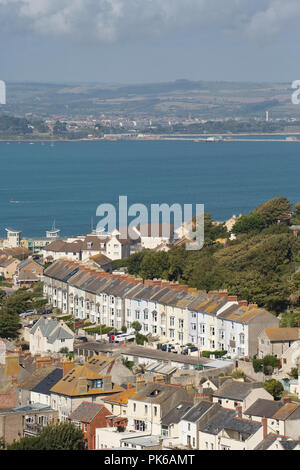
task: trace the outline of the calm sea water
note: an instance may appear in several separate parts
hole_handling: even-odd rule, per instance
[[[142,203],[148,206],[152,203],[204,203],[206,211],[211,213],[216,220],[224,220],[236,213],[247,213],[263,202],[278,195],[287,197],[293,202],[300,201],[300,143],[260,142],[236,142],[206,143],[184,142],[138,142],[118,141],[114,142],[74,142],[55,143],[53,147],[48,143],[19,143],[0,143],[1,180],[0,195],[0,238],[5,236],[5,226],[21,230],[24,236],[42,236],[52,225],[54,218],[63,236],[86,233],[90,231],[92,217],[95,226],[97,221],[96,214],[97,206],[102,203],[117,204],[119,195],[127,195],[129,204]],[[9,200],[20,201],[13,204]]]

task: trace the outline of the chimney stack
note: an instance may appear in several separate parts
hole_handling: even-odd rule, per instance
[[[267,419],[265,416],[262,418],[263,432],[263,439],[265,439],[268,434],[268,430]]]
[[[144,378],[143,377],[139,377],[138,379],[137,377],[136,384],[136,390],[137,392],[141,391],[144,387],[146,383]]]
[[[236,407],[237,415],[238,418],[242,419],[242,407],[241,405],[237,405]]]

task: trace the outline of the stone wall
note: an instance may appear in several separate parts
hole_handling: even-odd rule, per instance
[[[215,377],[221,374],[229,373],[234,369],[234,365],[232,364],[219,368],[213,369],[209,369],[201,371],[191,370],[187,371],[183,370],[179,370],[171,377],[170,384],[185,385],[191,383],[196,387],[198,387],[202,379],[210,377]]]
[[[260,382],[264,381],[265,377],[263,373],[261,372],[256,373],[253,368],[252,362],[248,362],[240,359],[236,361],[237,363],[237,367],[240,369],[242,369],[246,376],[254,380],[255,381]]]

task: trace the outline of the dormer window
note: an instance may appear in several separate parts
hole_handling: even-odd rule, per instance
[[[160,390],[156,389],[152,391],[149,396],[157,396],[160,392]]]
[[[96,379],[98,380],[93,380],[92,387],[93,388],[98,389],[102,389],[103,387],[103,380],[101,379]]]
[[[91,249],[93,245],[93,242],[88,242],[87,245],[88,249]]]

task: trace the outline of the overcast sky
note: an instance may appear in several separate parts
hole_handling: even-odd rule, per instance
[[[128,83],[168,81],[183,78],[194,80],[264,81],[290,82],[300,78],[300,63],[298,49],[300,34],[300,0],[0,0],[0,40],[1,68],[0,79],[14,81]]]

